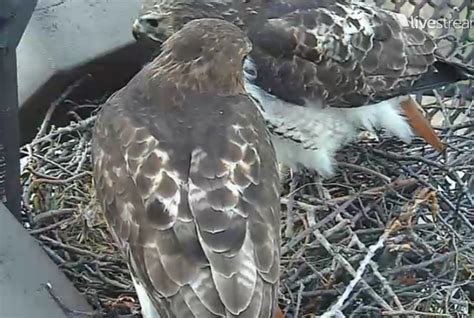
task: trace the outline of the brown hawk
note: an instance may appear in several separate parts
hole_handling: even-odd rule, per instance
[[[133,28],[136,38],[147,38],[161,42],[192,19],[210,17],[227,20],[237,25],[246,32],[253,45],[253,49],[245,63],[246,81],[246,91],[261,104],[262,112],[272,136],[279,160],[292,168],[302,165],[316,170],[325,176],[332,173],[335,152],[356,137],[361,129],[368,130],[383,128],[408,143],[412,139],[412,130],[425,139],[439,151],[443,150],[443,145],[412,99],[408,98],[410,94],[435,88],[464,79],[474,74],[473,68],[445,60],[438,52],[436,45],[429,34],[410,25],[406,17],[356,1],[328,0],[144,0],[140,17],[135,22]]]
[[[94,179],[97,194],[112,233],[126,257],[145,318],[168,317],[272,317],[276,308],[279,273],[280,241],[279,180],[274,150],[263,119],[255,104],[245,93],[243,81],[243,59],[250,49],[250,43],[241,30],[228,22],[214,19],[204,19],[191,22],[164,42],[161,54],[145,67],[123,88],[111,97],[102,107],[95,126],[93,144]]]

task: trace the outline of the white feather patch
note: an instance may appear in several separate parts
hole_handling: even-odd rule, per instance
[[[317,171],[326,176],[333,174],[333,163],[335,154],[341,147],[355,139],[358,135],[361,129],[371,131],[382,128],[406,142],[410,142],[413,133],[401,112],[400,102],[407,97],[395,98],[375,104],[361,107],[349,108],[326,107],[308,102],[306,108],[285,102],[273,96],[246,80],[245,87],[247,92],[261,104],[262,113],[265,119],[278,127],[274,130],[281,135],[286,132],[287,138],[272,134],[273,140],[277,155],[279,161],[293,169],[297,169],[301,165]],[[252,69],[251,61],[246,60],[246,69]],[[299,142],[292,141],[291,138],[303,141]]]
[[[149,297],[147,292],[143,286],[135,279],[133,275],[131,275],[139,301],[141,306],[143,318],[160,318],[160,316],[157,311],[153,305],[153,303]]]

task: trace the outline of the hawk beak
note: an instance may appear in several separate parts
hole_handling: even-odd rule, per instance
[[[150,41],[154,43],[162,44],[164,41],[156,37],[153,33],[154,32],[146,32],[148,31],[146,25],[144,26],[142,21],[140,20],[142,19],[136,19],[133,24],[132,27],[132,34],[135,40],[138,41]]]
[[[422,114],[416,101],[409,97],[409,99],[400,103],[401,107],[413,131],[439,152],[444,152],[445,146],[441,141],[427,119]]]
[[[132,34],[135,40],[139,40],[141,39],[143,34],[141,25],[140,24],[138,20],[139,19],[135,20],[132,26]]]

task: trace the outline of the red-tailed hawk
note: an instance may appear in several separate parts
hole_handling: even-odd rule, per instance
[[[134,23],[133,29],[136,38],[149,38],[159,42],[165,39],[192,19],[206,17],[224,19],[237,25],[246,32],[253,45],[253,49],[245,63],[247,92],[259,102],[269,129],[272,135],[278,159],[293,168],[302,165],[316,170],[326,176],[332,173],[335,152],[358,135],[360,129],[369,130],[382,128],[409,143],[413,130],[441,152],[443,146],[428,122],[421,114],[414,101],[408,98],[409,94],[438,87],[461,80],[474,73],[474,69],[445,60],[439,55],[433,39],[425,32],[410,25],[404,16],[354,1],[332,0],[145,0],[140,17]]]
[[[250,49],[250,43],[241,30],[228,22],[214,19],[194,20],[167,40],[160,55],[144,68],[123,88],[111,97],[101,109],[94,131],[93,156],[95,187],[111,231],[127,259],[145,318],[168,317],[272,317],[277,304],[277,288],[279,276],[280,236],[279,181],[275,154],[263,119],[255,104],[245,93],[243,81],[243,59]]]

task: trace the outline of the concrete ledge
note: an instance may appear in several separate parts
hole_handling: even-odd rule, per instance
[[[54,292],[68,308],[78,310],[93,311],[84,298],[44,252],[38,244],[4,206],[0,202],[0,317],[9,318],[67,318],[65,314],[52,298],[44,286],[48,282],[52,285]]]
[[[141,0],[118,0],[114,1],[94,0],[39,0],[17,49],[18,81],[21,144],[28,142],[36,135],[37,128],[41,123],[50,104],[58,99],[70,85],[80,79],[87,78],[67,99],[81,104],[109,94],[124,86],[137,71],[150,59],[152,52],[156,50],[156,45],[147,48],[147,44],[136,42],[132,35],[132,24],[139,11]],[[51,122],[57,126],[69,124],[70,117],[64,115],[72,108],[63,103],[59,108]]]
[[[65,72],[134,42],[131,31],[131,27],[140,7],[140,0],[111,1],[93,0],[83,0],[79,1],[71,0],[39,0],[17,49],[18,63],[19,99],[20,108],[50,77],[59,72]]]

